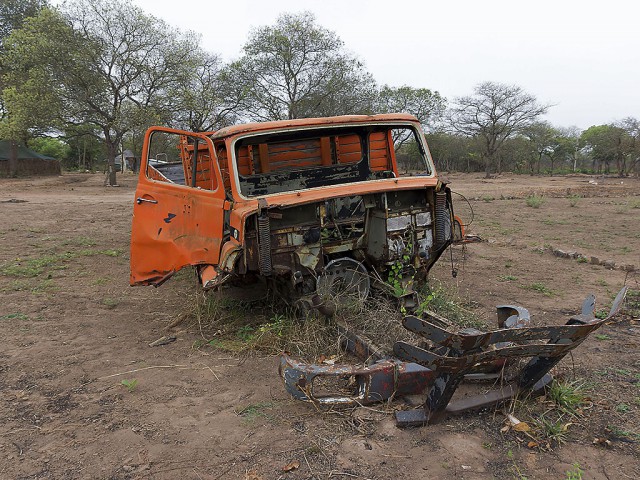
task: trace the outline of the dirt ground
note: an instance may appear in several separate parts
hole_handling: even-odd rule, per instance
[[[261,355],[235,355],[213,348],[194,348],[199,336],[196,329],[173,329],[178,341],[154,348],[147,345],[167,333],[167,324],[192,309],[198,292],[190,275],[179,275],[159,288],[129,287],[129,241],[135,177],[122,175],[119,188],[102,187],[103,175],[69,174],[57,178],[0,180],[0,332],[0,478],[44,478],[265,479],[528,478],[605,479],[640,478],[640,321],[633,312],[603,327],[561,363],[554,373],[590,384],[590,405],[577,417],[567,417],[563,444],[548,448],[528,447],[529,437],[516,431],[501,432],[505,417],[501,410],[469,414],[419,429],[396,429],[392,412],[404,403],[400,400],[386,406],[324,412],[289,399],[276,372],[276,357]],[[486,181],[480,174],[443,175],[470,203],[457,196],[456,211],[467,221],[473,208],[474,219],[469,229],[485,241],[455,248],[453,260],[459,274],[453,279],[448,254],[431,273],[479,315],[492,320],[496,304],[517,304],[529,308],[535,325],[564,323],[588,293],[596,293],[600,307],[607,308],[623,284],[640,289],[640,180],[578,176],[548,178],[507,175]],[[542,204],[528,207],[526,197],[534,193],[544,196]],[[587,261],[569,257],[572,252],[583,254]]]

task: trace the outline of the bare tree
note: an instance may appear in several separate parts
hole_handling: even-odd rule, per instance
[[[183,34],[170,27],[163,21],[146,14],[140,9],[123,0],[76,0],[66,7],[65,13],[74,29],[86,43],[94,45],[92,55],[82,55],[81,60],[85,73],[73,69],[65,75],[66,93],[69,107],[68,117],[80,123],[90,123],[101,129],[106,148],[109,168],[109,184],[116,184],[115,157],[124,135],[137,126],[147,123],[149,118],[160,117],[171,108],[173,99],[169,92],[177,84],[184,80],[191,58],[191,52],[198,48],[198,39],[192,35]]]
[[[497,153],[507,139],[521,132],[525,128],[533,123],[548,110],[549,105],[540,105],[534,96],[525,92],[518,86],[491,82],[485,82],[475,86],[474,95],[456,98],[449,112],[449,124],[455,132],[481,140],[483,147],[482,153],[485,165],[486,178],[490,176],[492,167]]]
[[[200,51],[192,53],[194,63],[189,69],[189,73],[183,81],[176,85],[172,92],[174,100],[174,111],[167,123],[173,127],[199,132],[216,130],[235,123],[237,118],[236,112],[241,100],[241,96],[234,85],[226,81],[222,62],[218,55]]]

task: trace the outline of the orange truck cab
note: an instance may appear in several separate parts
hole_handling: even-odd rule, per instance
[[[329,295],[346,288],[366,296],[371,282],[376,279],[405,291],[415,278],[424,276],[453,239],[454,221],[450,190],[439,181],[418,119],[405,113],[291,120],[238,125],[207,133],[194,133],[153,126],[146,132],[134,208],[131,241],[131,285],[159,285],[184,266],[195,266],[203,288],[214,288],[230,281],[267,281],[294,300]]]

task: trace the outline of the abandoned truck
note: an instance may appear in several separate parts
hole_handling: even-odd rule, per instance
[[[371,278],[387,280],[391,269],[401,292],[411,294],[410,281],[425,275],[452,240],[454,220],[449,189],[439,182],[420,125],[414,116],[399,114],[292,120],[231,126],[212,133],[192,133],[154,127],[147,132],[134,212],[131,255],[131,284],[159,285],[180,269],[193,264],[205,290],[234,279],[251,277],[265,279],[286,296],[310,307],[323,305],[323,298],[345,289],[367,296]]]
[[[211,289],[233,281],[264,281],[300,305],[332,314],[331,299],[346,293],[366,297],[372,281],[391,283],[406,306],[416,305],[411,282],[424,276],[456,237],[462,238],[462,228],[453,213],[450,189],[438,180],[419,122],[411,115],[386,115],[334,117],[238,125],[207,133],[193,133],[152,126],[146,134],[134,208],[131,243],[131,285],[160,285],[183,267],[194,265],[203,288]],[[427,310],[419,316],[406,315],[402,325],[420,338],[418,346],[400,341],[393,346],[393,355],[387,355],[356,332],[344,331],[345,348],[363,359],[360,365],[317,365],[300,362],[283,353],[280,359],[280,374],[289,393],[297,399],[323,405],[371,403],[413,393],[428,392],[422,409],[395,412],[398,426],[424,425],[448,413],[455,413],[504,401],[522,392],[542,390],[552,379],[548,371],[590,334],[619,312],[627,290],[623,287],[605,319],[595,317],[595,299],[591,294],[583,303],[581,313],[571,317],[564,326],[529,327],[529,312],[520,306],[498,306],[498,331],[483,332],[473,329],[458,330],[445,319]],[[456,402],[450,400],[461,381],[468,376],[504,379],[500,388]],[[518,371],[505,378],[499,370],[511,359],[530,357]],[[314,386],[320,380],[339,381],[338,392],[315,393]]]

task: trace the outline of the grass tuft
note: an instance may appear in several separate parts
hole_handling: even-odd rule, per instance
[[[588,397],[586,392],[587,388],[584,382],[577,381],[555,380],[549,390],[548,394],[548,398],[552,401],[564,412],[574,416],[578,416],[582,414],[582,409],[588,401]]]
[[[543,283],[541,282],[534,282],[534,283],[525,288],[535,291],[549,297],[554,295],[554,292]]]
[[[545,200],[543,196],[535,194],[533,194],[526,197],[526,204],[528,207],[535,208],[540,208],[545,202]]]

